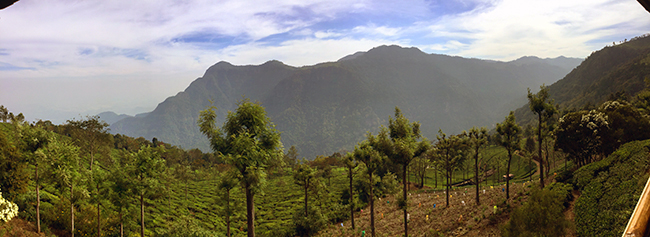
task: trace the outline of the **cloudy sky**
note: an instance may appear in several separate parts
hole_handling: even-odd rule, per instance
[[[634,0],[346,0],[276,0],[272,1],[216,0],[137,0],[22,0],[0,12],[0,103],[15,113],[23,112],[28,120],[49,119],[58,124],[70,118],[107,111],[132,114],[151,111],[166,98],[183,90],[209,67],[219,61],[228,61],[237,65],[257,64],[276,59],[294,67],[336,60],[346,55],[385,44],[419,47],[423,52],[507,61],[529,55],[544,57],[566,56],[583,58],[607,45],[647,33],[650,28],[650,15]]]

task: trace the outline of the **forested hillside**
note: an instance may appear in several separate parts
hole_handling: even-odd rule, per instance
[[[433,137],[439,129],[456,133],[473,126],[488,126],[501,119],[502,115],[521,104],[527,87],[535,88],[544,83],[549,84],[561,78],[582,60],[565,58],[543,59],[528,57],[510,62],[499,62],[423,53],[418,48],[402,48],[398,46],[381,46],[366,52],[361,52],[345,57],[338,61],[297,68],[289,66],[277,61],[270,61],[262,65],[236,66],[221,61],[208,69],[203,77],[197,79],[185,90],[159,104],[155,110],[141,118],[134,117],[126,118],[111,125],[111,132],[150,139],[154,137],[187,148],[198,147],[207,152],[207,142],[200,134],[196,125],[199,111],[211,104],[217,107],[217,120],[223,122],[228,111],[235,108],[237,101],[245,97],[261,102],[267,109],[271,119],[283,133],[282,140],[285,147],[296,146],[301,154],[311,159],[317,155],[328,154],[344,149],[349,149],[368,131],[376,131],[379,124],[383,123],[397,106],[423,124],[423,136]]]
[[[561,110],[573,110],[585,107],[593,107],[607,100],[610,96],[617,97],[623,96],[631,98],[646,87],[644,80],[650,76],[650,37],[644,36],[634,38],[624,43],[613,46],[609,46],[593,53],[588,57],[581,64],[562,79],[553,84],[549,85],[549,94]],[[524,125],[534,119],[528,107],[524,106],[516,111],[517,116]]]

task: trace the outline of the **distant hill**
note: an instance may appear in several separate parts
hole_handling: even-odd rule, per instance
[[[507,112],[525,103],[526,88],[537,88],[542,84],[550,84],[563,77],[583,60],[566,58],[544,59],[529,57],[509,62],[483,60],[424,53],[416,48],[404,48],[397,46],[381,46],[366,52],[360,52],[344,57],[338,61],[302,67],[292,67],[277,61],[270,61],[261,65],[235,66],[226,62],[220,62],[210,67],[201,78],[196,79],[186,90],[166,99],[145,117],[128,117],[112,124],[111,132],[150,139],[156,137],[161,140],[187,148],[197,147],[208,151],[207,139],[197,129],[196,122],[200,111],[210,105],[210,100],[217,108],[217,122],[223,123],[228,110],[235,110],[237,102],[244,96],[262,103],[271,119],[282,133],[282,141],[285,147],[295,145],[301,155],[311,159],[317,155],[327,155],[342,149],[351,149],[369,131],[374,132],[392,116],[395,106],[399,106],[410,121],[421,121],[424,136],[434,139],[439,128],[448,133],[457,133],[474,126],[492,126],[503,118]]]
[[[128,117],[133,117],[125,114],[121,114],[119,115],[111,111],[106,111],[108,112],[103,112],[97,115],[101,118],[100,119],[109,124],[112,124],[118,121]]]
[[[578,109],[591,105],[596,105],[603,102],[612,94],[619,92],[624,92],[629,96],[633,96],[646,87],[644,79],[650,77],[650,36],[636,37],[630,41],[614,46],[609,46],[593,53],[562,79],[553,84],[549,85],[549,95],[558,104],[560,108],[565,110]],[[529,111],[528,104],[516,110],[515,115],[520,123],[525,124],[536,121],[534,115]]]

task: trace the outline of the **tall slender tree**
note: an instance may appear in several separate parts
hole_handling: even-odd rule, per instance
[[[124,221],[123,214],[131,207],[131,203],[129,199],[125,198],[126,197],[133,193],[134,184],[133,180],[129,177],[129,173],[132,173],[133,165],[132,167],[134,157],[127,151],[124,150],[119,152],[118,156],[113,157],[112,167],[109,171],[108,177],[109,183],[109,200],[114,207],[119,216],[120,226],[120,237],[124,236]]]
[[[349,192],[350,196],[349,201],[350,209],[351,225],[352,229],[355,229],[354,214],[354,205],[353,182],[354,170],[358,165],[357,161],[354,158],[354,154],[352,153],[347,153],[346,155],[342,157],[342,162],[345,166],[348,172],[349,186]]]
[[[469,140],[468,141],[470,146],[474,152],[474,163],[475,175],[476,197],[476,202],[477,206],[480,205],[479,190],[480,183],[479,176],[479,156],[481,147],[487,144],[488,136],[486,127],[478,128],[474,127],[469,130],[468,136]]]
[[[248,237],[255,237],[254,220],[254,195],[264,181],[266,176],[265,169],[269,162],[282,162],[283,153],[281,147],[280,134],[267,116],[263,107],[258,103],[254,103],[247,99],[243,99],[234,113],[229,111],[224,125],[219,129],[216,124],[216,108],[212,106],[201,112],[198,122],[200,130],[210,141],[211,148],[224,158],[225,162],[233,166],[239,173],[239,180],[243,186],[246,196]]]
[[[503,123],[497,123],[496,128],[498,135],[497,137],[498,143],[506,149],[508,154],[508,158],[506,174],[506,199],[509,199],[509,191],[510,171],[512,156],[514,152],[520,149],[520,140],[521,126],[517,125],[513,111],[512,110]]]
[[[36,194],[37,198],[36,207],[37,234],[41,232],[40,213],[40,189],[39,166],[45,162],[46,157],[43,152],[51,138],[51,134],[38,126],[24,126],[21,133],[23,142],[25,146],[25,149],[28,153],[28,162],[33,164],[35,169],[34,179],[36,183]],[[7,172],[16,178],[21,178],[21,175],[14,172]],[[6,146],[6,144],[2,144],[2,146]]]
[[[84,182],[83,169],[80,164],[79,153],[79,148],[71,143],[57,139],[52,139],[48,145],[44,153],[48,160],[48,162],[51,167],[52,177],[55,184],[60,187],[69,188],[71,217],[71,235],[74,237],[75,232],[74,223],[74,209],[75,204],[80,198],[88,196],[88,192],[81,184]]]
[[[222,198],[225,202],[225,209],[224,211],[226,223],[226,236],[229,237],[231,236],[230,226],[231,222],[230,218],[234,213],[232,206],[231,194],[231,190],[235,188],[237,184],[236,175],[238,175],[229,170],[227,172],[223,172],[220,178],[218,186],[219,190],[225,191]]]
[[[155,199],[161,195],[163,187],[160,182],[160,175],[164,172],[166,167],[165,160],[163,160],[159,154],[163,152],[161,147],[155,148],[148,146],[143,146],[137,153],[133,154],[133,168],[131,176],[134,180],[133,191],[135,195],[139,196],[141,224],[140,233],[141,236],[145,236],[145,227],[144,212],[145,214],[144,198]]]
[[[295,183],[303,188],[304,192],[304,214],[306,219],[308,216],[308,190],[312,187],[316,172],[314,169],[304,162],[297,166],[294,172],[293,178]]]
[[[404,230],[405,236],[408,236],[408,219],[407,170],[409,165],[414,159],[427,151],[430,146],[428,141],[422,138],[420,131],[420,124],[416,122],[411,123],[403,114],[400,109],[396,106],[394,118],[389,118],[389,124],[388,128],[382,126],[376,140],[371,142],[372,146],[396,164],[400,164],[402,169],[403,196],[399,206],[403,209],[404,219]]]
[[[448,136],[440,130],[437,136],[438,141],[435,146],[431,151],[432,153],[431,157],[434,164],[444,171],[444,175],[446,182],[446,206],[449,207],[449,191],[452,180],[452,172],[463,164],[466,156],[463,154],[466,146],[466,141],[460,136],[456,135]]]
[[[368,177],[370,209],[370,217],[371,236],[375,237],[374,212],[374,198],[373,188],[374,184],[373,179],[373,173],[378,169],[384,158],[385,157],[370,145],[371,144],[377,142],[377,137],[372,135],[369,132],[367,135],[367,139],[356,146],[354,152],[354,159],[364,164],[366,169],[366,173]]]
[[[543,124],[554,115],[557,111],[553,103],[553,100],[550,100],[547,86],[543,85],[540,87],[540,91],[536,94],[531,93],[530,87],[528,89],[528,93],[529,107],[533,113],[537,114],[538,122],[538,127],[537,131],[538,135],[538,156],[540,167],[540,187],[543,188],[544,186],[544,170],[543,165],[544,161],[542,158],[542,145],[543,139],[542,134]]]

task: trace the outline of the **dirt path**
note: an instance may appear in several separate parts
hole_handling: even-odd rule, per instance
[[[573,190],[572,192],[573,198],[569,204],[569,206],[566,211],[565,209],[564,215],[565,213],[565,219],[571,223],[575,223],[575,216],[574,209],[575,203],[579,197],[581,192],[577,190]],[[571,227],[570,226],[567,230],[566,236],[577,236],[575,232],[575,228]]]

